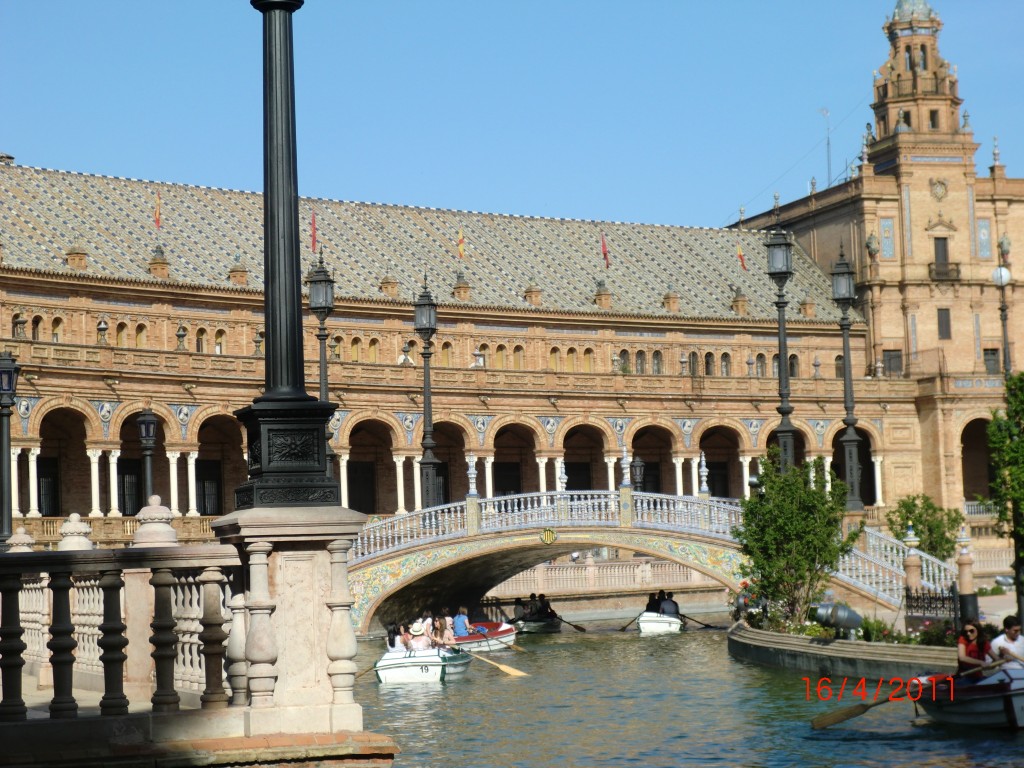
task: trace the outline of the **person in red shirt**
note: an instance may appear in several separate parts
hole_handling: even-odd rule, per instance
[[[990,644],[984,636],[983,631],[979,623],[974,621],[966,621],[964,625],[957,645],[958,653],[958,673],[967,673],[967,680],[980,679],[981,675],[980,668],[992,662]]]

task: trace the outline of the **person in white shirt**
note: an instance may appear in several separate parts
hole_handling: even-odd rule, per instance
[[[991,642],[991,653],[994,658],[1008,660],[1003,667],[1020,669],[1024,668],[1024,639],[1021,635],[1021,622],[1017,616],[1012,615],[1004,618],[1003,622],[1004,632]]]

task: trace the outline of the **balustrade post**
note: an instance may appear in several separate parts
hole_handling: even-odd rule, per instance
[[[332,724],[352,728],[354,723],[358,723],[357,731],[362,729],[362,709],[354,700],[353,690],[357,666],[354,660],[358,647],[351,620],[351,607],[354,601],[348,586],[348,553],[352,545],[352,541],[341,539],[330,543],[327,548],[330,555],[331,595],[327,605],[331,612],[331,616],[326,645],[326,650],[329,661],[327,670],[333,690],[332,707]]]
[[[51,572],[49,586],[52,593],[52,617],[49,629],[51,638],[45,645],[51,652],[50,660],[53,680],[53,695],[49,707],[50,717],[54,719],[68,719],[77,718],[78,706],[73,694],[73,679],[74,651],[78,644],[74,637],[74,626],[71,621],[70,592],[73,584],[70,572]]]
[[[99,586],[102,592],[103,612],[103,622],[98,626],[102,636],[96,641],[102,652],[99,658],[103,666],[104,686],[104,694],[100,702],[101,715],[128,715],[129,701],[124,691],[124,666],[128,657],[124,650],[129,642],[125,634],[127,628],[121,613],[121,597],[125,582],[120,571],[103,571],[99,581]]]
[[[177,582],[169,568],[154,569],[150,582],[154,589],[154,616],[150,626],[153,632],[149,640],[153,647],[151,655],[154,662],[156,687],[151,699],[153,712],[173,712],[179,710],[179,697],[174,688],[174,664],[176,657],[177,636],[174,631],[176,624],[173,614],[172,589]]]
[[[632,527],[636,520],[632,485],[624,484],[619,486],[618,493],[619,515],[619,525],[622,527]]]
[[[228,605],[232,614],[232,622],[226,649],[227,667],[226,671],[229,684],[231,688],[231,696],[230,705],[235,706],[245,706],[248,702],[247,674],[248,666],[245,655],[245,640],[247,632],[244,594],[240,592],[232,595]]]
[[[224,642],[229,636],[223,629],[224,617],[222,598],[222,586],[226,580],[219,567],[210,567],[204,569],[198,579],[202,590],[202,615],[200,620],[203,630],[197,635],[201,644],[200,653],[204,656],[205,689],[200,698],[202,709],[220,709],[228,706],[229,697],[224,688],[223,677],[225,650]]]
[[[246,550],[249,555],[249,594],[246,605],[249,615],[249,623],[245,646],[245,655],[248,662],[247,677],[251,708],[269,708],[274,706],[274,692],[277,676],[276,663],[278,655],[271,619],[276,605],[271,599],[269,588],[269,555],[273,549],[271,544],[266,542],[256,542],[249,545]]]
[[[21,639],[24,632],[20,615],[19,595],[22,587],[20,574],[4,574],[0,579],[0,661],[0,680],[3,696],[0,702],[0,721],[21,721],[27,718],[27,709],[22,694],[22,670],[25,664],[24,655],[27,645]]]

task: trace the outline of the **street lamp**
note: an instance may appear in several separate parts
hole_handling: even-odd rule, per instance
[[[644,489],[643,485],[645,464],[635,451],[633,458],[630,464],[630,473],[631,483],[635,492],[642,492]]]
[[[437,330],[437,304],[428,288],[425,273],[423,288],[414,303],[414,329],[424,342],[421,353],[424,368],[423,383],[423,416],[424,422],[422,443],[423,452],[420,464],[421,481],[424,509],[441,505],[438,471],[439,461],[433,453],[436,444],[433,437],[433,429],[431,405],[430,360],[433,353],[431,340]]]
[[[840,440],[843,447],[845,462],[845,481],[847,485],[846,512],[862,512],[864,507],[860,494],[860,475],[859,452],[860,438],[855,429],[857,421],[854,415],[854,397],[852,381],[852,364],[850,348],[850,335],[851,321],[849,317],[849,311],[855,301],[856,295],[853,265],[845,259],[842,245],[840,245],[839,261],[833,266],[832,279],[833,299],[843,313],[839,324],[842,331],[843,348],[844,402],[846,415],[843,421],[847,428]]]
[[[149,497],[153,494],[152,473],[152,456],[156,441],[156,431],[158,420],[151,409],[146,408],[139,414],[137,418],[143,462],[143,474],[144,492],[143,505],[148,504]]]
[[[318,264],[309,271],[306,280],[309,290],[309,308],[320,323],[316,336],[319,343],[319,399],[326,404],[328,397],[326,342],[328,335],[325,323],[334,308],[334,297],[333,293],[335,282],[324,264],[323,257],[323,247],[320,248]],[[326,454],[326,473],[329,478],[332,474],[334,454],[331,443],[329,422],[325,429],[327,435]]]
[[[1006,300],[1006,286],[1012,281],[1012,276],[1008,267],[1011,242],[1005,232],[998,242],[998,246],[1000,258],[1000,266],[995,269],[992,274],[992,280],[999,289],[1000,293],[1000,314],[1003,342],[1003,365],[1004,379],[1008,379],[1011,374],[1011,363],[1007,320],[1008,316],[1008,306]]]
[[[0,551],[4,550],[12,533],[12,479],[10,419],[14,403],[20,367],[10,352],[4,351],[0,353]]]
[[[789,400],[790,391],[789,382],[789,366],[785,319],[785,309],[788,303],[785,297],[785,285],[793,275],[792,256],[792,238],[789,232],[774,229],[770,234],[766,244],[768,253],[768,274],[776,284],[778,291],[775,305],[778,310],[778,334],[779,362],[778,371],[780,404],[776,409],[782,418],[776,430],[780,452],[781,469],[784,471],[795,464],[794,429],[789,417],[793,410]]]

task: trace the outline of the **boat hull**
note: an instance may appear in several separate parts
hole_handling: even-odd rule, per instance
[[[475,633],[462,637],[456,637],[454,647],[473,652],[485,652],[505,650],[511,647],[517,634],[516,628],[504,622],[476,622],[474,626],[487,628],[487,633]]]
[[[918,704],[935,721],[947,725],[977,727],[1019,729],[1024,728],[1024,669],[1001,669],[976,683],[954,681],[951,701],[949,684],[939,684],[933,689],[929,678],[922,678],[922,694]]]
[[[376,663],[374,668],[378,681],[384,684],[426,682],[442,682],[465,675],[472,657],[461,651],[446,651],[435,649],[411,651],[404,650],[386,652]]]
[[[644,612],[637,620],[638,627],[641,634],[660,634],[679,633],[684,627],[684,623],[682,619],[678,617],[659,614],[651,612]]]
[[[545,634],[561,632],[562,626],[562,621],[556,617],[546,619],[526,620],[521,619],[513,622],[514,627],[522,634]]]

